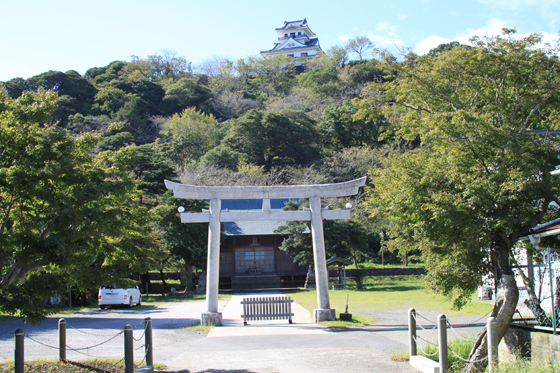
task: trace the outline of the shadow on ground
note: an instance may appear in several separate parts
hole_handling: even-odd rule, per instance
[[[238,369],[225,370],[221,369],[208,369],[201,371],[196,372],[186,369],[188,370],[184,370],[168,371],[169,370],[162,371],[158,370],[157,373],[258,373],[252,370]]]

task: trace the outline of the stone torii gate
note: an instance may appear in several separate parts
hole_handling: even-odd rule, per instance
[[[218,309],[220,239],[221,222],[257,221],[311,221],[311,226],[317,293],[318,308],[313,310],[314,322],[335,319],[335,310],[330,308],[330,301],[328,291],[328,273],[326,262],[323,227],[323,220],[350,219],[350,208],[335,210],[322,209],[321,198],[330,197],[340,197],[358,194],[359,187],[365,185],[366,177],[350,181],[334,184],[283,186],[253,186],[223,187],[195,186],[176,183],[165,180],[166,188],[173,190],[174,196],[178,198],[210,200],[210,210],[204,210],[200,213],[186,212],[180,212],[182,223],[192,223],[209,222],[206,298],[206,312],[201,314],[201,325],[222,325],[222,316]],[[221,211],[221,199],[263,199],[262,211]],[[311,208],[301,211],[272,211],[270,200],[283,198],[309,198]]]

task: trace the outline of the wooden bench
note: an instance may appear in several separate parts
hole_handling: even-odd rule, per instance
[[[244,318],[244,325],[247,325],[247,320],[273,320],[288,319],[289,323],[292,324],[292,316],[294,315],[291,310],[291,304],[293,301],[290,297],[282,296],[276,297],[259,297],[243,298],[242,304],[243,306],[243,315],[240,316]]]

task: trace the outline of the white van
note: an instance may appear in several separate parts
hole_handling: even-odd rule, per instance
[[[142,300],[140,291],[138,287],[130,288],[127,289],[117,288],[113,286],[103,286],[99,288],[98,299],[99,308],[104,309],[108,306],[122,305],[132,307],[135,305],[141,305]]]

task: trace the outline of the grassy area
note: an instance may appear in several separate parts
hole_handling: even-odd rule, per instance
[[[333,290],[329,291],[331,307],[339,312],[344,311],[346,303],[346,295],[349,294],[349,311],[357,321],[367,324],[374,322],[368,314],[373,310],[398,309],[435,310],[450,316],[485,314],[493,308],[490,304],[478,301],[473,294],[473,301],[459,311],[452,309],[452,304],[445,297],[426,292],[422,276],[397,276],[375,277],[364,278],[364,290],[356,290],[355,283],[349,281],[347,290]],[[307,291],[305,292],[284,292],[306,309],[311,310],[316,307],[317,298],[316,291]]]
[[[380,263],[365,262],[367,263],[359,263],[359,266],[364,269],[377,268],[381,269],[382,268],[388,268],[386,269],[393,268],[424,268],[424,263],[420,262],[411,262],[407,265],[409,266],[404,266],[404,264],[400,263],[392,263],[383,265]],[[346,269],[354,269],[357,267],[352,264],[353,265],[346,266]]]
[[[466,365],[465,359],[467,360],[473,345],[473,341],[467,341],[459,339],[456,339],[448,342],[448,373],[459,373],[463,371]],[[436,340],[432,343],[428,344],[418,349],[418,354],[435,361],[439,361],[439,356],[436,352],[440,349]],[[461,356],[461,359],[455,355]],[[451,352],[452,350],[455,354]]]
[[[37,359],[25,361],[25,371],[28,372],[78,373],[92,373],[96,372],[115,373],[121,373],[125,371],[124,360],[116,358],[96,358],[83,361],[72,361],[62,362],[52,359]],[[15,369],[13,360],[9,360],[0,364],[0,373],[12,373]],[[155,370],[167,369],[166,365],[154,363]],[[141,361],[137,360],[134,365],[138,368]],[[141,366],[145,366],[144,362]]]
[[[213,327],[214,326],[203,326],[199,323],[201,322],[195,322],[195,323],[188,327],[184,328],[186,330],[197,331],[207,336]]]
[[[515,362],[505,363],[500,363],[495,372],[498,373],[554,373],[558,372],[557,368],[549,363],[545,363],[538,361],[531,361],[518,357]],[[472,342],[463,340],[456,339],[448,343],[448,351],[449,373],[459,373],[463,371],[466,365],[464,361],[458,358],[455,354],[459,355],[463,359],[468,359],[472,346]],[[418,351],[418,354],[438,362],[438,353],[434,356],[430,356],[438,351],[438,345],[436,340],[433,344],[426,344],[422,349]],[[392,354],[391,358],[396,361],[404,361],[408,360],[408,351],[397,351]],[[455,352],[454,355],[451,351]]]
[[[558,366],[554,366],[549,363],[545,363],[538,361],[532,361],[519,358],[515,362],[509,363],[505,363],[499,364],[496,373],[558,373]]]

